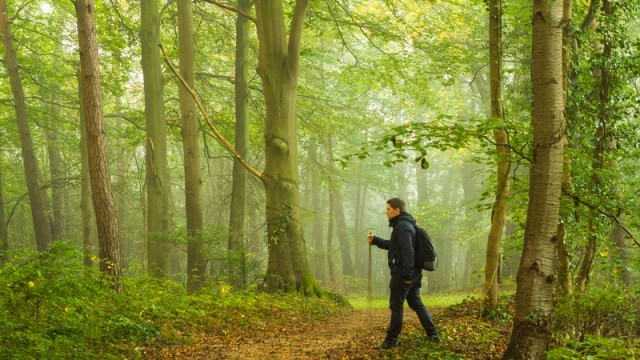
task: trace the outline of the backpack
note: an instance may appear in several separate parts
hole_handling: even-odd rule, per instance
[[[414,258],[416,267],[429,271],[435,271],[438,264],[437,253],[431,239],[426,230],[416,225],[414,225],[416,232],[416,240],[414,243]]]

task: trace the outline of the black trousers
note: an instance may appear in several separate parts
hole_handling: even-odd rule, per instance
[[[396,339],[400,334],[402,329],[403,321],[404,302],[406,300],[410,308],[415,311],[427,335],[432,336],[438,335],[438,332],[433,321],[431,314],[423,303],[420,294],[422,275],[421,275],[410,284],[405,284],[401,276],[392,276],[390,283],[390,302],[391,317],[389,326],[387,330],[387,339]]]

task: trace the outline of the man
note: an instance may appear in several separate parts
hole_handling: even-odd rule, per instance
[[[421,300],[420,291],[422,276],[421,268],[415,266],[414,257],[414,244],[416,231],[414,226],[416,222],[412,215],[404,211],[405,202],[397,198],[387,200],[386,214],[389,221],[389,225],[392,229],[390,240],[386,240],[370,234],[368,238],[368,244],[377,246],[382,249],[388,250],[388,264],[391,273],[389,306],[391,311],[391,317],[385,340],[381,345],[381,349],[387,349],[397,345],[397,341],[402,329],[404,300],[406,300],[410,308],[416,312],[429,340],[440,343],[440,338],[430,313]]]

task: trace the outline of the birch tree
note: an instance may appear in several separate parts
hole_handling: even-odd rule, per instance
[[[551,314],[553,306],[554,267],[556,232],[560,203],[563,162],[565,123],[562,78],[562,28],[563,0],[534,0],[532,10],[532,68],[531,72],[533,93],[532,98],[533,158],[530,174],[529,200],[525,230],[523,251],[517,277],[516,308],[513,331],[504,359],[544,359],[552,331]]]

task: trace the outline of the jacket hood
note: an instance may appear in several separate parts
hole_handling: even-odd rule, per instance
[[[399,215],[389,220],[389,227],[392,227],[400,221],[407,221],[411,223],[412,224],[416,224],[416,221],[414,217],[410,214],[406,212],[401,212]]]

